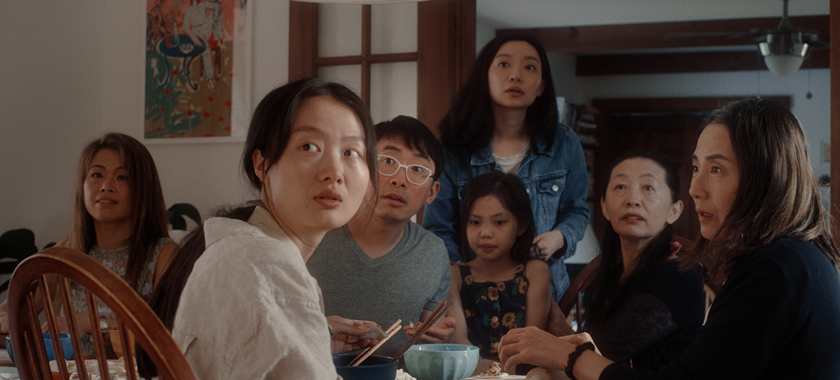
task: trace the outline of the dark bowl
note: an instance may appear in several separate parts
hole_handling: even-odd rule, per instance
[[[390,357],[373,355],[368,358],[360,365],[356,367],[346,366],[358,355],[354,354],[333,355],[333,361],[335,365],[337,373],[345,380],[395,380],[398,362],[391,363],[392,358]]]

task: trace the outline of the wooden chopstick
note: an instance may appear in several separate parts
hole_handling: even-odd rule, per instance
[[[370,356],[386,342],[398,332],[401,330],[401,319],[399,319],[391,325],[386,331],[387,337],[381,340],[373,347],[369,347],[363,351],[352,360],[349,365],[350,366],[354,367],[359,365]]]
[[[435,309],[427,320],[423,323],[421,327],[409,340],[394,357],[391,362],[395,362],[414,344],[419,340],[421,336],[443,316],[447,312],[451,305],[450,305],[445,298]]]
[[[351,366],[357,366],[361,363],[360,359],[366,354],[368,354],[370,351],[372,355],[372,350],[376,347],[378,350],[378,346],[382,346],[377,344],[377,346],[372,346],[368,347],[356,356],[348,365]],[[395,322],[385,331],[386,335],[391,335],[401,328],[401,319],[399,319]],[[391,337],[386,336],[386,340]]]

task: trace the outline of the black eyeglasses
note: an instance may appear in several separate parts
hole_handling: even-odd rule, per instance
[[[418,165],[403,165],[395,158],[385,155],[377,155],[377,165],[379,173],[386,176],[392,176],[398,173],[401,168],[405,168],[408,181],[416,185],[423,185],[432,175],[432,170],[424,166]]]

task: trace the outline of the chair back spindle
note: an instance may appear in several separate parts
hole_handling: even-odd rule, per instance
[[[90,379],[89,372],[95,368],[99,370],[99,378],[110,378],[104,332],[114,337],[111,346],[116,353],[120,347],[127,357],[125,361],[127,379],[134,380],[138,378],[134,364],[132,337],[148,354],[157,368],[161,380],[195,380],[189,364],[162,323],[136,291],[111,270],[86,254],[65,248],[54,247],[29,257],[18,265],[11,279],[8,295],[10,335],[17,365],[22,380],[39,379],[52,379],[55,374],[62,379],[69,379],[71,374],[64,357],[65,352],[58,331],[65,327],[69,333],[78,376],[84,380]],[[85,364],[85,351],[78,328],[81,322],[89,322],[96,364]],[[42,310],[46,316],[45,326],[50,333],[53,351],[57,360],[57,372],[53,373],[50,368],[38,313]],[[71,286],[84,289],[84,301],[88,311],[86,316],[75,314]],[[119,332],[101,329],[99,312],[106,305],[112,312]]]

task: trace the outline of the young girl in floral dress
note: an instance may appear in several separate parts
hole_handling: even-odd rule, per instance
[[[479,346],[482,358],[475,373],[484,372],[493,361],[498,361],[497,351],[500,340],[509,330],[517,327],[534,326],[545,329],[549,311],[550,277],[548,265],[543,260],[531,259],[530,252],[535,232],[535,226],[526,189],[522,181],[514,175],[495,172],[477,176],[466,186],[461,217],[462,258],[476,257],[471,260],[452,266],[453,283],[450,294],[456,321],[455,342]]]

